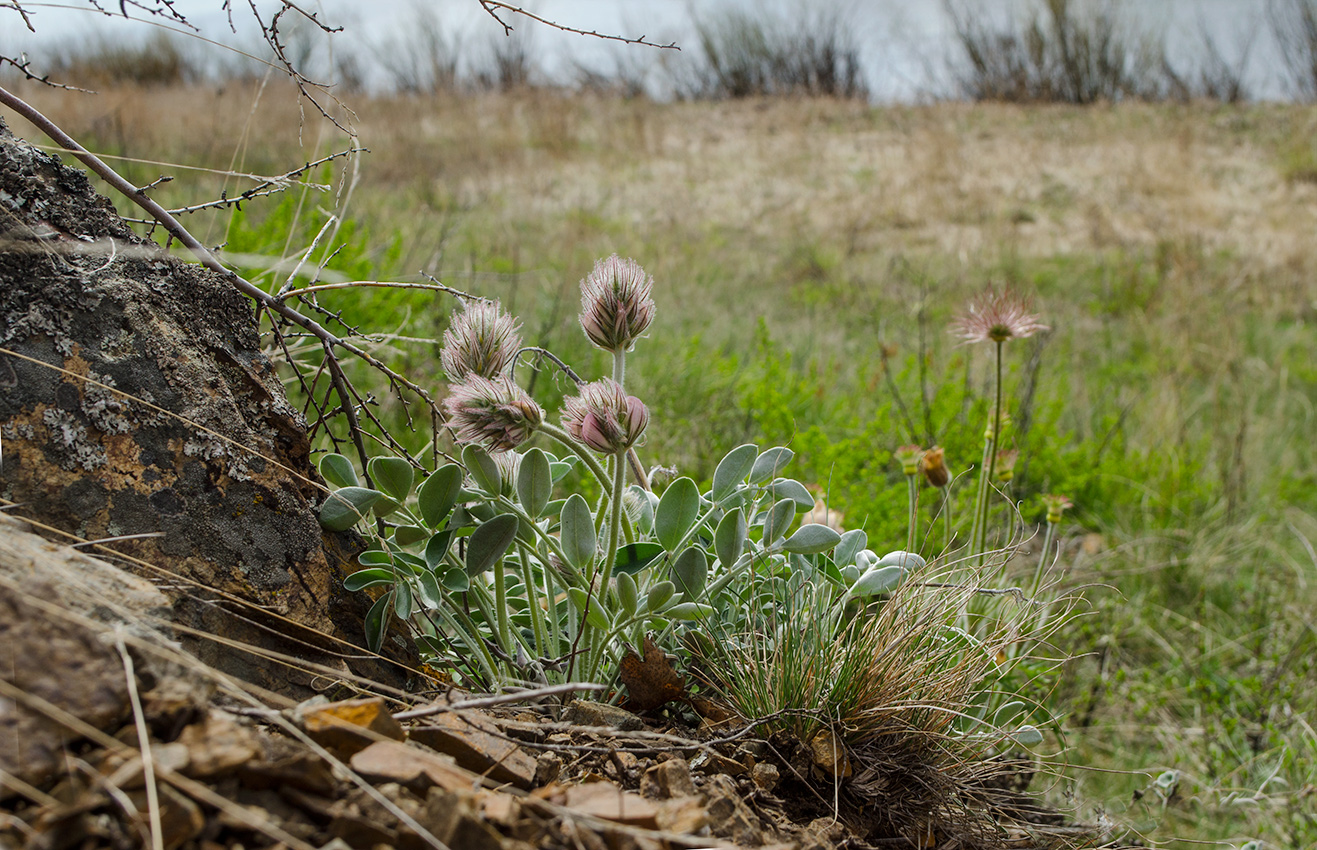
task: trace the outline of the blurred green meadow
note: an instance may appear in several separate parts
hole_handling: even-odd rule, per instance
[[[350,123],[367,153],[322,165],[277,195],[184,216],[192,232],[269,290],[312,281],[438,281],[498,300],[522,320],[526,343],[550,349],[588,379],[605,373],[609,363],[578,331],[579,283],[600,256],[634,257],[655,277],[656,323],[628,361],[627,389],[647,402],[653,417],[641,458],[707,482],[719,457],[741,442],[789,445],[797,454],[792,470],[880,551],[905,547],[907,490],[893,451],[903,444],[942,445],[953,476],[952,514],[964,543],[992,385],[990,348],[960,344],[947,329],[972,296],[990,285],[1029,294],[1048,333],[1006,343],[1008,444],[1021,452],[995,532],[1025,538],[1022,574],[1036,564],[1045,493],[1070,497],[1059,554],[1065,588],[1084,597],[1084,615],[1056,638],[1068,662],[1039,676],[1036,696],[1062,720],[1053,761],[1070,766],[1036,782],[1088,820],[1106,816],[1159,846],[1262,840],[1268,848],[1317,846],[1317,382],[1316,115],[1309,106],[1127,103],[1086,107],[962,104],[886,107],[816,97],[674,102],[540,90],[351,99]],[[142,185],[175,174],[151,194],[171,207],[200,203],[254,185],[234,174],[277,175],[354,143],[281,86],[236,78],[221,85],[107,89],[97,96],[18,87],[73,136]],[[323,312],[374,336],[376,356],[443,397],[437,345],[456,299],[427,291],[350,287],[317,294]],[[412,432],[376,375],[353,363],[353,377],[374,392],[380,416],[409,448],[424,450],[432,435],[423,415]],[[948,551],[939,492],[921,489],[921,551],[929,557]],[[558,373],[517,371],[548,411],[572,388]],[[13,118],[16,133],[45,144],[35,129]]]

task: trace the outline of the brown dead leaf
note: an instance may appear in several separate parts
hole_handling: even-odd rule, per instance
[[[671,701],[683,699],[685,695],[685,681],[683,676],[675,671],[667,655],[656,645],[651,636],[647,635],[643,644],[644,661],[632,650],[628,650],[620,662],[620,678],[628,690],[627,709],[634,711],[647,711],[655,709]]]

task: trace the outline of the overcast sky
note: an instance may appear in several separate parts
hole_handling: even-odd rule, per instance
[[[942,0],[530,0],[524,5],[542,17],[576,28],[678,43],[687,55],[697,51],[692,20],[732,4],[762,8],[767,4],[793,8],[830,2],[844,10],[859,43],[870,88],[876,101],[907,100],[944,90],[946,58],[954,50]],[[1189,56],[1199,48],[1204,31],[1215,39],[1229,61],[1250,43],[1246,77],[1260,98],[1281,97],[1283,90],[1263,0],[1125,0],[1124,12],[1138,18],[1142,30],[1165,35],[1172,58]],[[334,38],[335,49],[359,56],[377,82],[381,80],[374,58],[390,50],[416,26],[418,7],[436,13],[446,29],[460,38],[469,56],[501,31],[475,0],[305,0],[300,6],[317,11],[325,22],[343,26],[346,32]],[[37,34],[29,34],[16,13],[0,6],[0,54],[12,56],[25,50],[38,59],[44,45],[109,37],[116,40],[142,37],[154,28],[96,12],[87,0],[47,3],[18,0],[30,13]],[[535,54],[550,73],[559,73],[576,62],[608,68],[618,54],[643,63],[656,54],[652,48],[629,47],[624,54],[607,42],[556,32],[512,15],[507,20],[532,36]],[[253,44],[257,30],[243,0],[234,1],[237,35],[232,34],[220,0],[177,0],[176,5],[206,36],[230,43]],[[1013,7],[1027,6],[1027,0],[975,0],[989,14],[1004,15]],[[105,9],[118,10],[118,0],[102,0]],[[258,7],[270,11],[278,4],[258,0]]]

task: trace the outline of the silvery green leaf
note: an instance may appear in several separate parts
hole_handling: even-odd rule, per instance
[[[502,477],[497,465],[490,454],[480,447],[473,444],[469,444],[463,448],[462,456],[463,464],[478,487],[487,493],[493,495],[498,495],[502,490]]]
[[[417,594],[423,607],[428,610],[439,608],[443,603],[443,596],[434,573],[427,571],[418,576],[419,589]]]
[[[344,578],[343,585],[346,590],[354,592],[367,588],[387,584],[392,584],[395,580],[395,575],[391,570],[383,568],[370,568],[353,572]]]
[[[775,503],[764,522],[764,529],[762,541],[765,546],[769,546],[775,543],[784,536],[786,531],[793,521],[796,513],[796,503],[788,498]]]
[[[396,527],[393,533],[393,541],[400,546],[410,546],[428,538],[431,535],[429,530],[420,526],[408,525]]]
[[[635,574],[648,566],[654,561],[664,555],[664,550],[661,545],[651,542],[639,542],[619,547],[614,565],[614,571],[620,573]]]
[[[357,559],[359,563],[365,566],[382,565],[391,565],[394,559],[391,552],[378,549],[368,549],[358,554]]]
[[[840,572],[844,581],[849,585],[857,580],[861,574],[860,568],[853,564],[841,568]]]
[[[649,590],[646,597],[645,610],[649,612],[655,612],[659,611],[672,599],[676,592],[676,586],[670,581],[660,581],[652,586]]]
[[[464,592],[468,590],[470,586],[470,581],[468,576],[464,570],[459,568],[453,568],[446,571],[441,578],[441,582],[444,588],[452,592]]]
[[[393,601],[393,592],[390,591],[379,598],[370,608],[365,618],[365,635],[368,648],[373,652],[378,652],[382,646],[387,623],[387,614]]]
[[[402,504],[389,496],[385,495],[381,495],[379,499],[374,502],[372,509],[376,516],[382,518],[388,516],[402,508]]]
[[[766,450],[758,456],[753,465],[749,477],[749,483],[756,485],[763,484],[777,477],[794,457],[794,451],[784,447],[774,447]]]
[[[663,615],[669,619],[682,620],[695,620],[708,618],[714,614],[714,608],[710,605],[691,602],[682,602],[664,610]]]
[[[897,586],[901,579],[903,572],[900,566],[893,565],[885,567],[874,567],[864,573],[849,590],[848,594],[855,597],[864,597],[887,593]]]
[[[410,553],[399,551],[394,553],[394,558],[396,566],[410,574],[417,575],[427,570],[428,566],[425,560]]]
[[[518,528],[518,517],[512,514],[501,514],[478,526],[468,540],[466,551],[466,570],[469,576],[475,577],[489,569],[505,554],[515,538]]]
[[[376,487],[396,500],[405,501],[410,494],[414,480],[414,470],[411,464],[404,459],[392,457],[374,457],[368,463],[368,472]]]
[[[595,556],[597,543],[593,516],[585,499],[579,494],[573,494],[564,504],[561,514],[561,544],[568,562],[572,567],[583,571]]]
[[[1025,707],[1025,702],[1018,700],[1014,700],[1004,704],[997,709],[993,717],[993,724],[999,728],[1004,727],[1021,715]]]
[[[667,552],[674,552],[694,524],[698,516],[700,501],[698,488],[693,480],[687,477],[682,477],[673,482],[664,493],[655,512],[655,536]]]
[[[638,606],[638,589],[635,581],[630,574],[623,572],[617,574],[615,580],[617,594],[624,616],[630,617],[635,614]]]
[[[377,502],[385,497],[378,491],[368,488],[349,486],[330,493],[320,510],[320,521],[322,526],[330,531],[345,531],[361,520],[374,506]]]
[[[395,612],[398,617],[404,620],[409,619],[414,609],[414,602],[412,590],[409,582],[403,580],[397,582],[395,586],[396,593],[395,598]]]
[[[1044,737],[1040,731],[1035,726],[1029,725],[1024,725],[1017,730],[1013,737],[1021,746],[1033,746],[1042,743]]]
[[[711,497],[716,503],[731,494],[750,472],[758,455],[757,445],[747,444],[735,448],[726,454],[717,466],[713,475]]]
[[[568,595],[573,605],[578,612],[585,612],[586,621],[593,627],[606,631],[610,626],[609,620],[603,611],[599,600],[587,597],[585,591],[580,588],[573,587],[568,589]]]
[[[815,554],[825,552],[836,546],[841,539],[841,535],[833,529],[825,525],[814,523],[803,525],[787,539],[783,545],[785,551],[796,554]]]
[[[885,555],[877,562],[877,566],[882,567],[897,565],[909,572],[921,569],[927,564],[924,558],[915,553],[898,550]]]
[[[856,529],[843,533],[834,553],[834,561],[840,568],[856,563],[856,557],[867,544],[867,534],[862,530]]]
[[[795,480],[782,478],[774,481],[770,488],[770,492],[778,499],[787,498],[791,499],[796,503],[798,511],[807,511],[813,508],[815,504],[815,500],[813,496],[804,485]]]
[[[744,514],[738,509],[726,514],[718,524],[714,537],[714,546],[716,555],[725,568],[733,566],[743,553],[747,539],[748,530]]]
[[[577,460],[575,456],[569,456],[562,460],[554,460],[550,462],[551,478],[555,484],[568,474],[575,465]]]
[[[453,535],[452,530],[443,530],[432,535],[424,552],[424,559],[429,569],[434,570],[441,564],[447,554]]]
[[[455,464],[448,464],[438,468],[425,479],[418,489],[418,505],[423,521],[432,529],[437,529],[455,505],[461,488],[462,476],[462,468]]]
[[[684,550],[674,561],[671,570],[673,582],[679,591],[688,599],[697,599],[706,587],[708,572],[708,562],[706,553],[699,547],[691,546]]]
[[[358,486],[359,482],[351,462],[341,454],[331,453],[322,457],[319,464],[319,471],[322,477],[330,484],[336,487]]]
[[[551,498],[553,484],[550,464],[544,452],[537,448],[532,448],[521,458],[517,481],[517,491],[518,499],[526,513],[533,518],[537,518],[541,515]]]

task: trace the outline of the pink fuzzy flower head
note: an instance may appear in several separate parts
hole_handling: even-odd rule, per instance
[[[1073,507],[1073,504],[1069,498],[1063,495],[1056,494],[1042,495],[1042,501],[1047,512],[1046,517],[1046,521],[1051,524],[1056,524],[1060,522],[1063,514],[1066,509]]]
[[[951,331],[969,343],[989,341],[1000,343],[1015,338],[1027,338],[1040,331],[1050,330],[1047,326],[1040,324],[1037,316],[1031,313],[1032,305],[1028,299],[1008,289],[999,291],[988,289],[971,301],[966,312],[957,318],[952,326]]]
[[[507,373],[522,343],[519,333],[519,323],[511,316],[503,311],[497,301],[466,301],[462,312],[453,316],[449,327],[444,334],[444,342],[441,352],[441,366],[451,383],[458,383],[470,375],[493,379]]]
[[[572,437],[597,452],[611,454],[626,450],[636,443],[648,425],[649,413],[646,407],[637,397],[626,395],[622,387],[610,379],[602,379],[580,387],[580,395],[564,399],[563,425]]]
[[[635,341],[652,323],[656,307],[651,297],[653,281],[633,259],[621,259],[616,254],[597,262],[593,270],[581,283],[582,301],[581,324],[588,338],[598,347],[612,352],[629,350]]]
[[[491,379],[469,374],[465,379],[450,388],[450,396],[442,403],[458,442],[477,444],[492,452],[508,451],[526,441],[543,420],[542,410],[526,392],[505,375]]]

